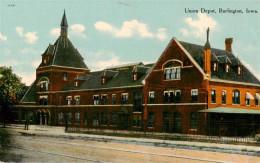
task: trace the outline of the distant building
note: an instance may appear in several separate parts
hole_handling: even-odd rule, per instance
[[[17,106],[21,121],[25,120],[25,113],[30,111],[33,115],[33,122],[37,124],[48,125],[83,127],[94,128],[131,130],[178,133],[191,134],[224,135],[231,136],[240,135],[244,136],[253,135],[260,130],[260,109],[259,105],[260,95],[260,82],[240,61],[232,52],[232,37],[225,40],[226,50],[211,48],[208,38],[204,46],[183,42],[173,38],[156,62],[152,64],[135,63],[111,67],[100,71],[91,72],[84,62],[82,57],[72,44],[67,36],[68,32],[68,24],[64,13],[61,24],[61,33],[54,45],[49,45],[42,55],[42,62],[36,70],[36,78],[23,98],[21,104]]]

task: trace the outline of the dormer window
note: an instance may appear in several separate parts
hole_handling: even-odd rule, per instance
[[[230,65],[228,64],[226,64],[225,69],[226,73],[230,73]]]
[[[43,63],[46,64],[46,59],[45,60],[44,58]]]
[[[242,75],[242,67],[240,66],[238,66],[237,71],[238,75]]]
[[[166,80],[170,80],[179,79],[181,78],[181,63],[177,61],[173,61],[166,63],[164,66],[164,77],[165,75],[164,79]]]
[[[133,81],[136,81],[137,79],[137,73],[134,73],[133,76]]]
[[[102,77],[102,84],[105,84],[105,77]]]
[[[78,81],[75,81],[75,87],[78,87]]]
[[[69,73],[65,72],[63,74],[63,80],[66,81],[68,80],[68,74]]]
[[[217,70],[217,63],[215,61],[213,64],[213,71],[216,72]]]

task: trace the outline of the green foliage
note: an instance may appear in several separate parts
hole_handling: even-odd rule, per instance
[[[11,144],[11,134],[4,129],[0,129],[0,146],[1,150],[5,150],[10,148]]]

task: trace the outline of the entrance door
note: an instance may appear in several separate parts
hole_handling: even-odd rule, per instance
[[[170,113],[168,112],[163,112],[163,132],[169,132],[170,130]]]

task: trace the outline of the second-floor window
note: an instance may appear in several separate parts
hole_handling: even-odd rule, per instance
[[[212,103],[216,103],[216,90],[211,90],[211,99]]]
[[[149,103],[154,103],[155,97],[154,92],[149,92]]]
[[[116,104],[116,94],[112,94],[112,104]]]
[[[240,104],[240,91],[236,90],[234,90],[233,93],[233,104]]]
[[[94,105],[99,105],[99,95],[94,95],[93,100],[94,98]]]
[[[107,95],[103,95],[101,96],[102,100],[102,105],[106,105],[108,100],[108,96]]]
[[[181,101],[181,91],[179,90],[172,90],[168,91],[164,91],[164,102],[167,103],[180,103]]]
[[[40,105],[48,105],[48,96],[40,96],[40,102],[39,100]]]
[[[226,90],[223,90],[222,93],[222,104],[226,104]]]
[[[80,96],[77,96],[75,97],[76,105],[78,105],[80,104]]]
[[[121,96],[121,104],[128,104],[128,93],[122,93]]]
[[[63,74],[63,80],[66,81],[68,80],[68,74],[69,73],[65,72]]]
[[[71,96],[67,96],[67,104],[70,105],[72,104],[72,97]]]
[[[192,91],[191,89],[191,102],[193,103],[197,103],[198,101],[198,90],[197,89],[193,89]]]
[[[142,93],[140,92],[135,92],[134,95],[134,111],[136,111],[141,112],[142,110]]]

